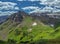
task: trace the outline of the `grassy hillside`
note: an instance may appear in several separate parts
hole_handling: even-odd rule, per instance
[[[10,20],[8,20],[6,22],[0,25],[0,40],[3,40],[0,42],[0,44],[45,44],[46,43],[46,44],[49,44],[50,43],[50,44],[53,44],[51,41],[54,41],[55,40],[57,42],[57,44],[59,43],[57,41],[60,41],[59,39],[60,39],[60,27],[57,27],[56,29],[48,25],[44,24],[44,23],[42,23],[41,21],[35,19],[33,19],[31,17],[27,16],[23,20],[21,23],[17,23],[17,22],[11,22]],[[3,41],[6,41],[6,42],[3,42]],[[2,42],[2,43],[1,43]],[[51,43],[50,42],[51,42]]]

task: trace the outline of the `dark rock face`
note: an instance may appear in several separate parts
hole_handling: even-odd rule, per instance
[[[0,24],[7,20],[8,19],[8,15],[4,15],[6,16],[0,16]]]
[[[35,19],[37,19],[41,21],[45,24],[49,24],[47,25],[53,24],[54,25],[58,22],[60,22],[60,16],[59,18],[57,14],[55,17],[52,13],[52,15],[48,15],[47,13],[32,13],[31,16]]]
[[[26,13],[21,11],[18,12],[13,14],[8,18],[13,22],[16,22],[21,23],[19,22],[23,21],[24,16],[25,18]]]
[[[17,22],[21,22],[23,20],[23,16],[22,15],[18,13],[14,13],[14,14],[11,18],[12,21]]]

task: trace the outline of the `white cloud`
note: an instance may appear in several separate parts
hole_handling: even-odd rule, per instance
[[[49,10],[47,11],[52,10],[53,10],[53,8],[48,6],[47,6],[42,9],[44,10]]]
[[[0,11],[0,16],[6,15],[10,15],[17,12],[18,11],[6,11],[2,12],[4,11]]]
[[[8,2],[4,2],[0,1],[0,10],[18,10],[20,8],[16,6],[17,4],[18,3]]]
[[[0,17],[1,15],[10,15],[13,14],[13,13],[18,12],[13,10],[19,10],[19,7],[17,7],[17,3],[13,3],[13,2],[2,2],[2,1],[0,1]],[[7,11],[4,11],[4,10],[7,10]],[[11,10],[11,11],[10,11]],[[4,12],[3,11],[4,11]]]
[[[45,1],[41,0],[41,3],[39,4],[49,5],[53,5],[51,4],[55,3],[55,0],[43,0]]]
[[[39,0],[17,0],[20,1],[41,1]]]
[[[49,6],[53,6],[59,8],[60,8],[60,0],[43,0],[45,1],[41,0],[40,1],[42,2],[40,4],[48,5]]]
[[[53,6],[59,8],[60,8],[60,0],[17,0],[20,1],[41,1],[40,4],[51,6]]]
[[[29,1],[42,1],[39,3],[43,5],[46,5],[46,7],[43,8],[42,10],[41,8],[38,7],[25,7],[25,8],[23,8],[24,10],[31,10],[32,9],[33,11],[29,12],[32,13],[32,12],[39,12],[40,11],[40,12],[51,12],[52,11],[52,12],[59,12],[60,10],[55,8],[60,8],[60,0],[29,0]],[[51,6],[54,6],[54,8],[52,8]],[[27,1],[27,0],[24,0],[24,1]],[[23,1],[23,0],[22,0]]]
[[[35,9],[33,10],[38,9],[40,8],[36,6],[29,6],[27,7],[21,8],[25,10],[28,9]]]
[[[22,8],[25,12],[27,9],[28,13],[32,13],[37,11],[41,9],[42,8],[40,8],[36,6],[30,6]]]
[[[50,6],[54,6],[58,8],[60,8],[60,0],[17,0],[20,1],[41,1],[40,4],[42,4]]]
[[[16,10],[19,10],[19,7],[15,7]]]
[[[42,9],[39,7],[32,6],[28,6],[28,7],[21,8],[24,10],[27,10],[30,12],[28,13],[40,12],[52,12],[50,11],[54,10],[54,8],[47,6]],[[32,10],[33,11],[30,11],[28,10]]]
[[[34,6],[30,6],[22,8],[25,12],[26,10],[30,12],[27,13],[33,13],[40,12],[38,13],[45,12],[60,12],[60,10],[55,8],[53,8],[49,6],[47,6],[42,9],[38,7]],[[31,10],[32,10],[32,11],[31,12]]]
[[[53,13],[54,12],[60,12],[60,10],[58,9],[54,9]]]

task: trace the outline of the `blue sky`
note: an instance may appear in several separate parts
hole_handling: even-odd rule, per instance
[[[55,12],[60,12],[60,0],[0,0],[0,16],[3,15],[9,15],[16,12],[20,10],[22,11],[22,10],[28,13],[39,12],[52,12],[50,11]]]

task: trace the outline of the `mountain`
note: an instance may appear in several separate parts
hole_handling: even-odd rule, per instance
[[[0,16],[0,23],[2,23],[6,21],[8,17],[8,15],[3,15],[5,16]]]
[[[4,39],[7,35],[9,32],[10,30],[11,32],[11,29],[16,27],[22,22],[24,17],[25,17],[26,13],[25,13],[21,11],[17,12],[19,13],[15,13],[9,16],[8,16],[7,20],[0,25],[0,30],[3,30],[1,31],[0,32],[0,34],[3,38]],[[5,32],[5,36],[4,34]]]
[[[32,13],[30,14],[33,18],[38,19],[44,23],[46,24],[54,27],[56,24],[57,23],[59,23],[60,21],[60,14],[58,13],[53,13],[47,12],[43,13],[35,12],[37,13]]]
[[[45,21],[47,18],[45,19],[45,16],[38,16],[38,14],[36,15],[35,14],[31,14],[31,15],[28,14],[22,11],[20,11],[9,16],[8,19],[3,23],[0,25],[0,39],[1,41],[0,42],[1,44],[40,44],[41,43],[41,44],[47,44],[50,43],[51,44],[51,43],[53,44],[51,41],[56,42],[58,44],[58,42],[57,41],[60,41],[60,34],[59,33],[60,33],[60,24],[58,23],[57,25],[59,24],[59,26],[55,28],[48,25],[46,24],[44,22],[47,22]],[[44,22],[42,21],[41,20],[44,18]],[[41,20],[40,19],[41,19]]]

